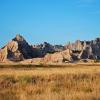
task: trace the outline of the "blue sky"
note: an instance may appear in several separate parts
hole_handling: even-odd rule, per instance
[[[15,37],[15,35],[19,33],[26,38],[26,39],[29,43],[34,44],[41,43],[45,41],[49,42],[53,44],[65,44],[69,41],[73,41],[72,42],[78,39],[84,40],[88,40],[93,39],[97,37],[100,37],[100,0],[0,0],[0,47],[1,47],[14,37]]]

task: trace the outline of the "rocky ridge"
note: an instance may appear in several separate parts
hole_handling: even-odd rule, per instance
[[[8,59],[12,61],[18,62],[19,61],[29,61],[29,63],[35,62],[35,61],[47,63],[62,63],[73,62],[78,61],[83,59],[84,60],[90,59],[93,60],[99,60],[100,58],[100,38],[96,38],[95,40],[87,41],[82,41],[78,40],[74,43],[69,43],[64,46],[62,45],[52,45],[46,42],[42,43],[44,44],[34,45],[29,45],[27,41],[20,35],[19,34],[9,42],[2,48],[0,50],[0,62],[3,62],[7,60],[5,59]]]

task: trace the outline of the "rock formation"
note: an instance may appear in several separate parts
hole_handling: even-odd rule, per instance
[[[64,50],[65,50],[64,46],[60,45],[52,45],[46,42],[42,43],[44,44],[36,45],[34,45],[32,46],[35,51],[35,54],[37,54],[37,57],[43,57],[48,53],[53,54],[51,53],[60,52]]]
[[[18,49],[18,43],[17,42],[12,40],[13,41],[10,41],[7,45],[7,49],[12,52],[16,52]]]
[[[12,40],[18,43],[18,52],[19,50],[21,54],[22,52],[22,54],[25,59],[29,59],[34,57],[34,52],[32,52],[33,48],[27,43],[29,42],[25,42],[27,41],[20,35],[18,35]]]
[[[75,51],[81,51],[83,48],[83,46],[80,40],[78,40],[74,43],[70,43],[70,42],[64,47],[67,49],[69,49]]]
[[[13,61],[20,61],[24,59],[29,59],[35,57],[34,50],[33,49],[26,41],[22,36],[18,34],[19,35],[15,35],[17,36],[9,42],[8,43],[6,46],[7,47],[7,51],[8,53],[7,58]]]
[[[37,55],[41,57],[45,56],[47,53],[54,53],[55,51],[52,45],[46,42],[42,43],[44,44],[36,45],[34,45],[33,48],[37,50]]]
[[[53,63],[57,63],[70,62],[78,60],[90,60],[88,59],[96,60],[100,60],[100,38],[94,39],[96,40],[86,41],[82,41],[78,40],[74,43],[69,43],[66,45],[65,46],[61,45],[52,45],[46,42],[42,43],[44,44],[34,45],[29,45],[27,41],[20,35],[17,35],[16,37],[9,42],[1,49],[0,50],[0,61],[2,62],[6,60],[7,59],[14,61],[21,61],[25,60],[35,62],[41,62],[41,61],[45,63],[49,62]],[[31,60],[29,60],[30,58]],[[36,58],[38,59],[35,59]]]
[[[78,40],[74,43],[70,44],[72,43],[70,43],[65,46],[67,50],[68,49],[72,50],[72,55],[74,59],[74,60],[79,59],[100,59],[100,38],[95,39],[97,40],[87,41],[82,41]]]
[[[47,54],[43,59],[44,62],[46,63],[50,62],[51,63],[63,63],[68,61],[71,62],[72,60],[71,54],[72,52],[68,49],[66,50],[65,50],[61,52],[57,52],[53,54]]]
[[[0,62],[4,62],[7,58],[8,51],[7,53],[7,47],[3,47],[5,48],[0,49]]]

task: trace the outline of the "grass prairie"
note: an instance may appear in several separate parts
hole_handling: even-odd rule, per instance
[[[58,66],[54,65],[50,66],[44,65],[46,66],[40,65],[42,66],[24,65],[0,65],[0,100],[100,100],[100,64],[70,64],[66,65],[60,65]]]

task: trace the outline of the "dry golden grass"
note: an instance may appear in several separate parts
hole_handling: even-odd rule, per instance
[[[51,67],[51,68],[47,66],[46,68],[38,67],[39,68],[34,67],[28,68],[30,67],[19,68],[13,67],[15,68],[10,67],[2,68],[0,68],[0,100],[100,100],[100,66],[97,64],[92,65],[82,64],[83,65],[77,64],[78,65],[72,64],[74,65],[59,66],[61,67],[55,68],[58,66]]]

